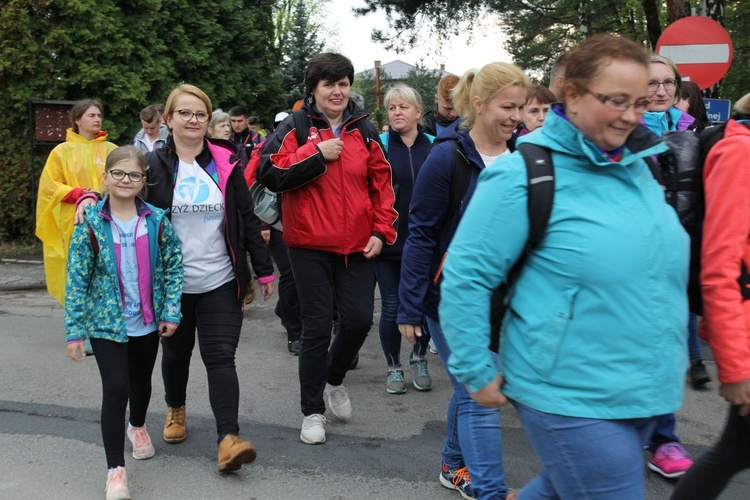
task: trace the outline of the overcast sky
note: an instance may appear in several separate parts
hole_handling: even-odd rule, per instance
[[[439,68],[440,64],[445,64],[447,71],[460,75],[468,69],[480,67],[488,62],[497,61],[512,62],[511,58],[504,49],[502,33],[495,20],[488,17],[476,31],[470,46],[467,42],[467,37],[455,37],[438,49],[433,40],[425,40],[408,52],[400,54],[387,51],[380,45],[371,40],[371,32],[373,28],[387,28],[387,20],[382,12],[361,17],[355,17],[351,10],[353,6],[359,6],[364,4],[358,0],[332,0],[328,9],[328,14],[322,21],[334,37],[326,41],[326,48],[339,51],[351,59],[357,72],[374,67],[374,60],[380,60],[383,64],[398,59],[411,64],[416,64],[422,57],[426,66],[430,68]]]

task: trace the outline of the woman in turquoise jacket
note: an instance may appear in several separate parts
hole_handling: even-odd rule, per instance
[[[513,402],[542,465],[540,475],[519,492],[518,499],[556,498],[643,499],[642,449],[653,429],[655,416],[675,411],[681,405],[686,357],[688,237],[643,158],[666,150],[639,123],[647,104],[648,56],[636,43],[611,35],[596,35],[574,49],[567,64],[564,105],[555,106],[541,130],[518,140],[549,148],[555,169],[555,191],[553,208],[545,236],[529,253],[510,293],[501,335],[501,375],[486,349],[477,348],[490,342],[489,302],[493,291],[506,280],[509,270],[522,255],[529,233],[526,168],[519,153],[503,157],[481,174],[478,186],[449,248],[441,286],[440,320],[452,352],[448,369],[465,384],[478,402],[491,407]]]

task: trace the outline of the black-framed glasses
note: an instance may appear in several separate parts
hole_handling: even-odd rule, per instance
[[[203,111],[192,112],[192,111],[186,109],[174,110],[173,113],[177,113],[182,120],[186,122],[190,121],[194,115],[198,123],[206,123],[209,119],[209,115],[207,112]]]
[[[123,180],[127,176],[130,180],[130,181],[135,183],[139,182],[145,178],[145,175],[139,172],[125,172],[121,170],[109,170],[105,173],[109,173],[113,179],[119,181]]]
[[[645,112],[650,103],[650,99],[639,99],[634,102],[630,102],[624,98],[606,95],[591,91],[587,88],[586,92],[598,99],[601,103],[613,109],[624,112],[633,107],[636,112],[641,113]]]
[[[676,89],[677,83],[676,79],[667,79],[661,82],[654,80],[650,80],[648,83],[648,90],[651,92],[656,92],[660,85],[664,87],[665,91],[671,91]]]

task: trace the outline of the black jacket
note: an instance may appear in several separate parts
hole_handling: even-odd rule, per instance
[[[253,212],[252,201],[234,149],[226,140],[208,139],[204,141],[204,150],[195,158],[199,165],[205,169],[214,159],[219,176],[219,186],[225,198],[225,212],[224,227],[225,241],[235,275],[238,302],[245,297],[252,274],[247,261],[247,252],[249,252],[254,271],[260,277],[273,276],[273,268],[265,242],[260,233],[260,222]],[[148,192],[146,200],[157,207],[169,210],[171,215],[175,179],[178,163],[178,159],[171,136],[165,146],[146,155],[148,167]]]

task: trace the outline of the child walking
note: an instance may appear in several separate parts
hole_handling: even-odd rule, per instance
[[[165,211],[149,205],[141,199],[146,189],[146,164],[143,154],[131,145],[112,150],[105,163],[103,200],[94,206],[86,208],[84,223],[75,227],[71,241],[67,274],[65,313],[67,351],[70,358],[78,363],[85,354],[84,340],[90,338],[102,380],[101,426],[108,470],[105,492],[107,500],[130,500],[124,464],[125,411],[129,400],[130,414],[127,435],[133,446],[133,459],[149,459],[156,453],[144,425],[151,394],[151,377],[157,354],[160,336],[171,337],[179,323],[183,272],[181,251],[174,231]]]

